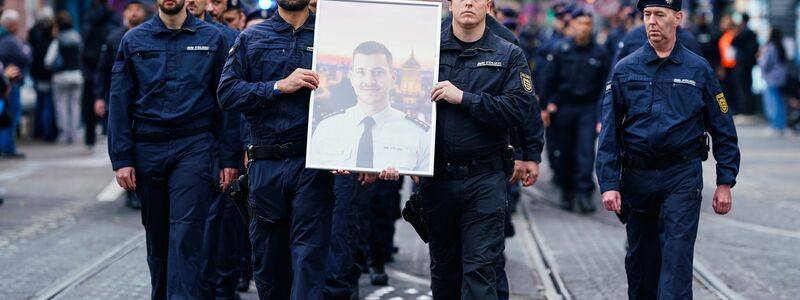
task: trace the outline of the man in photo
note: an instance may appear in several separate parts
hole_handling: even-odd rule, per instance
[[[430,138],[428,125],[424,122],[391,107],[390,94],[396,78],[393,68],[393,55],[384,45],[374,41],[366,41],[357,46],[353,53],[350,74],[350,81],[357,98],[356,105],[324,116],[312,135],[311,144],[311,161],[316,165],[327,165],[339,168],[369,168],[380,169],[395,168],[401,171],[425,171],[429,169]],[[334,93],[332,100],[341,101]]]

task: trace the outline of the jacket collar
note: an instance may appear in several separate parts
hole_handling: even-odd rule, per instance
[[[193,33],[197,31],[197,27],[200,21],[187,11],[187,17],[181,27],[180,31],[188,31]],[[171,33],[172,31],[171,29],[167,28],[157,13],[152,19],[153,21],[154,30],[153,34],[156,35],[163,33]]]
[[[274,30],[278,32],[293,28],[290,24],[283,19],[277,11],[276,11],[270,19]],[[309,16],[305,23],[299,28],[309,30],[313,31],[315,27],[315,14],[309,10]]]
[[[495,46],[492,46],[496,43],[491,43],[491,40],[495,37],[490,31],[487,26],[484,32],[483,36],[469,49],[463,49],[465,53],[469,51],[475,52],[473,51],[493,52],[497,51]],[[455,50],[462,51],[461,46],[452,32],[452,25],[445,27],[441,34],[441,50]]]
[[[682,56],[683,47],[680,41],[676,40],[675,44],[671,53],[667,58],[669,60],[678,65],[682,64],[683,59]],[[649,42],[646,42],[643,48],[645,63],[649,64],[660,59],[655,50]]]

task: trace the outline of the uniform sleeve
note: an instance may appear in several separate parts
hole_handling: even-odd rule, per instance
[[[241,147],[242,143],[242,138],[240,132],[240,125],[241,117],[239,112],[231,111],[225,111],[222,117],[223,129],[220,137],[219,166],[221,169],[226,168],[239,168],[242,164],[242,158],[243,152]]]
[[[521,152],[521,160],[526,161],[532,161],[541,162],[541,155],[544,145],[544,129],[539,106],[536,99],[534,98],[534,103],[531,107],[530,112],[523,126],[518,128]]]
[[[251,141],[250,137],[250,133],[248,128],[247,125],[247,121],[244,116],[244,114],[239,114],[240,116],[240,134],[242,150],[246,151]]]
[[[552,51],[546,55],[546,63],[539,74],[542,85],[538,88],[541,103],[540,107],[546,108],[548,104],[553,103],[556,101],[555,97],[556,91],[554,87],[557,86],[557,79],[559,66],[557,54],[557,51]]]
[[[222,123],[222,129],[219,138],[220,151],[219,152],[219,168],[239,168],[242,163],[242,152],[240,146],[242,144],[240,130],[240,113],[233,111],[220,111]],[[215,89],[219,87],[215,84],[219,82],[224,63],[226,59],[226,55],[230,46],[221,34],[218,44],[218,49],[215,60],[215,71],[212,83]]]
[[[111,40],[107,40],[101,48],[101,51],[98,59],[98,63],[94,78],[94,84],[93,93],[94,99],[103,99],[108,100],[109,90],[109,74],[111,74],[111,70],[114,63],[114,53],[112,53],[113,49]]]
[[[250,75],[248,72],[247,47],[247,40],[245,35],[240,35],[232,47],[225,63],[221,78],[219,84],[218,93],[220,106],[225,110],[245,111],[257,109],[276,99],[273,93],[273,87],[277,80],[264,82],[251,82]]]
[[[508,128],[521,126],[524,122],[532,104],[533,90],[533,85],[529,70],[524,55],[518,47],[512,53],[513,57],[508,61],[510,62],[502,90],[504,94],[498,95],[491,95],[487,93],[475,94],[464,90],[462,102],[460,106],[468,111],[471,116],[483,122],[499,128]],[[523,79],[527,81],[526,85],[523,84]]]
[[[109,100],[109,138],[108,147],[113,170],[117,170],[124,167],[130,167],[134,165],[133,155],[132,118],[131,113],[134,102],[136,93],[134,83],[136,78],[135,71],[130,64],[128,60],[127,41],[123,38],[114,62],[112,69],[111,86]]]
[[[622,146],[621,143],[621,133],[622,121],[624,114],[623,102],[619,92],[620,88],[616,80],[612,79],[613,80],[607,83],[602,102],[602,109],[601,130],[599,138],[596,167],[599,185],[601,193],[608,191],[620,191],[621,172],[620,155]]]
[[[706,99],[706,108],[704,112],[704,121],[706,129],[711,136],[713,143],[713,154],[716,161],[717,185],[726,184],[735,185],[740,163],[740,152],[738,146],[738,139],[735,126],[731,116],[728,112],[728,103],[717,80],[715,75],[709,67],[707,71],[706,88],[704,95]]]

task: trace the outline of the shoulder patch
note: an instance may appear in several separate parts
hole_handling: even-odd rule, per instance
[[[427,132],[430,128],[430,125],[429,125],[425,122],[409,114],[407,114],[406,113],[405,118],[421,128],[425,131]]]
[[[611,92],[612,90],[612,85],[610,81],[606,83],[605,92],[603,93],[607,94]]]
[[[523,72],[520,72],[520,79],[523,87],[528,93],[533,92],[533,86],[531,76]]]
[[[337,115],[344,114],[346,111],[346,109],[341,109],[339,110],[325,114],[321,116],[320,120],[324,120]]]
[[[715,98],[719,105],[721,113],[727,114],[729,109],[728,110],[728,105],[726,101],[725,97],[723,93],[718,93]]]

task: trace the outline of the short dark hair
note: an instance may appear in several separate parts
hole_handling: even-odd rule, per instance
[[[742,23],[748,23],[750,19],[750,16],[746,13],[744,13],[741,15]]]
[[[56,19],[58,26],[59,30],[66,30],[72,28],[73,24],[71,15],[67,11],[63,10],[62,10],[57,13]]]
[[[369,41],[361,43],[357,46],[353,52],[353,61],[356,54],[372,55],[381,54],[385,55],[388,65],[390,70],[393,69],[393,57],[391,53],[386,46],[380,43],[373,41]]]

